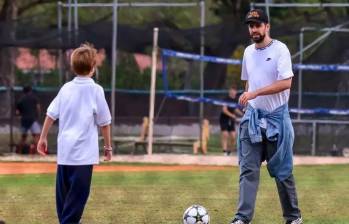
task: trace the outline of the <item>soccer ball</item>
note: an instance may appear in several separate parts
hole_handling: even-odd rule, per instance
[[[186,209],[186,210],[183,215],[183,224],[208,224],[210,223],[210,219],[209,215],[207,211],[203,206],[199,205],[193,205]]]

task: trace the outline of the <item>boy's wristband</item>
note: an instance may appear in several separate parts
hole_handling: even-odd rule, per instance
[[[112,151],[112,147],[110,146],[104,146],[104,150],[107,151]]]

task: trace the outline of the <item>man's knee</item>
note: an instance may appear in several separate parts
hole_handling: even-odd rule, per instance
[[[252,175],[259,175],[261,164],[261,163],[257,158],[243,157],[242,159],[241,157],[239,164],[240,170],[240,174],[243,175],[249,176]]]
[[[260,173],[260,169],[255,167],[248,167],[244,166],[246,167],[240,167],[240,182],[243,179],[250,181],[260,180],[259,179]]]

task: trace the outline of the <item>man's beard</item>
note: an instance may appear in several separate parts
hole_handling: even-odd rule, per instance
[[[256,35],[252,34],[251,36],[250,34],[250,38],[256,43],[260,43],[263,42],[263,41],[265,37],[265,33],[264,35],[260,34]]]

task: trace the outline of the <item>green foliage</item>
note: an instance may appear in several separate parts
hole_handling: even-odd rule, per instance
[[[212,0],[212,5],[210,9],[216,16],[221,18],[223,19],[227,17],[234,17],[240,19],[240,20],[244,18],[245,14],[249,9],[250,4],[251,0]],[[259,2],[257,1],[252,1],[255,2]]]
[[[131,89],[149,89],[150,83],[150,72],[148,68],[144,73],[140,72],[137,67],[133,65],[135,63],[129,63],[125,62],[120,64],[119,65],[117,69],[117,75],[116,88]]]
[[[225,84],[225,88],[228,89],[229,89],[231,84],[233,84],[237,85],[238,89],[244,89],[244,82],[242,82],[241,77],[241,65],[228,65],[227,72],[227,76]],[[244,46],[240,45],[235,49],[235,50],[233,53],[231,58],[234,59],[238,59],[242,60],[243,55],[244,51]]]
[[[119,24],[129,24],[137,26],[143,26],[146,24],[154,24],[164,25],[176,29],[182,29],[196,27],[200,24],[200,11],[199,7],[176,8],[132,8],[120,8],[118,12],[118,20]],[[303,24],[321,27],[329,23],[336,24],[336,19],[345,18],[348,14],[348,9],[344,7],[340,8],[299,8],[295,9],[287,8],[283,9],[277,8],[270,8],[272,22],[272,26],[287,27],[290,31],[294,26],[296,30]],[[212,24],[229,19],[240,21],[244,18],[245,14],[249,9],[251,0],[206,0],[206,24]],[[46,26],[57,27],[57,2],[48,0],[46,4],[34,4],[35,6],[23,11],[23,8],[29,4],[37,1],[29,0],[27,1],[17,1],[19,16],[23,23],[34,24],[38,26]],[[143,72],[139,71],[130,55],[120,61],[117,68],[117,88],[134,88],[148,89],[150,81],[150,71],[146,70]],[[79,16],[79,24],[84,24],[94,22],[101,20],[111,20],[112,8],[81,8],[78,10]],[[241,89],[239,66],[229,67],[228,70],[226,83],[237,83]],[[183,71],[179,71],[170,76],[169,82],[172,89],[179,89],[183,88]],[[103,86],[110,87],[111,75],[109,64],[105,64],[100,70],[100,81]],[[286,42],[292,52],[298,51],[298,39],[293,35],[286,35],[283,37],[277,37],[281,40]],[[44,76],[44,85],[53,86],[59,85],[58,70],[50,74]],[[274,3],[288,3],[293,2],[306,3],[332,2],[331,1],[313,0],[279,0]],[[30,82],[30,77],[17,71],[16,77],[17,85]],[[305,35],[305,43],[312,41],[318,34],[313,33]],[[192,74],[192,85],[196,88],[199,84],[198,75]],[[67,19],[67,11],[66,7],[63,11],[63,23],[66,27]],[[241,51],[240,46],[235,49],[233,54],[239,58]],[[157,88],[161,88],[163,84],[159,75],[157,84]],[[89,0],[79,2],[107,2],[104,0]],[[305,60],[313,53],[309,51],[305,55]],[[135,2],[132,0],[124,0],[121,2]],[[6,0],[0,0],[1,7]],[[339,0],[335,2],[348,2],[345,0]],[[178,0],[177,2],[188,2],[185,0]],[[256,2],[264,2],[264,0],[257,0]],[[149,2],[145,0],[142,2]]]
[[[17,69],[16,72],[16,85],[20,86],[31,85],[41,87],[39,86],[48,87],[56,87],[60,86],[60,81],[59,72],[58,70],[54,70],[48,73],[41,74],[39,73],[33,72],[29,72],[27,73]]]
[[[122,52],[118,54],[118,58],[119,62],[117,66],[116,73],[116,88],[125,89],[149,89],[150,87],[151,70],[152,69],[148,68],[141,72],[138,67],[132,54]],[[111,70],[110,65],[106,60],[102,67],[99,68],[99,78],[98,83],[102,85],[103,87],[110,88],[111,84]],[[162,86],[161,77],[159,72],[157,72],[158,75],[157,88],[163,88]]]

